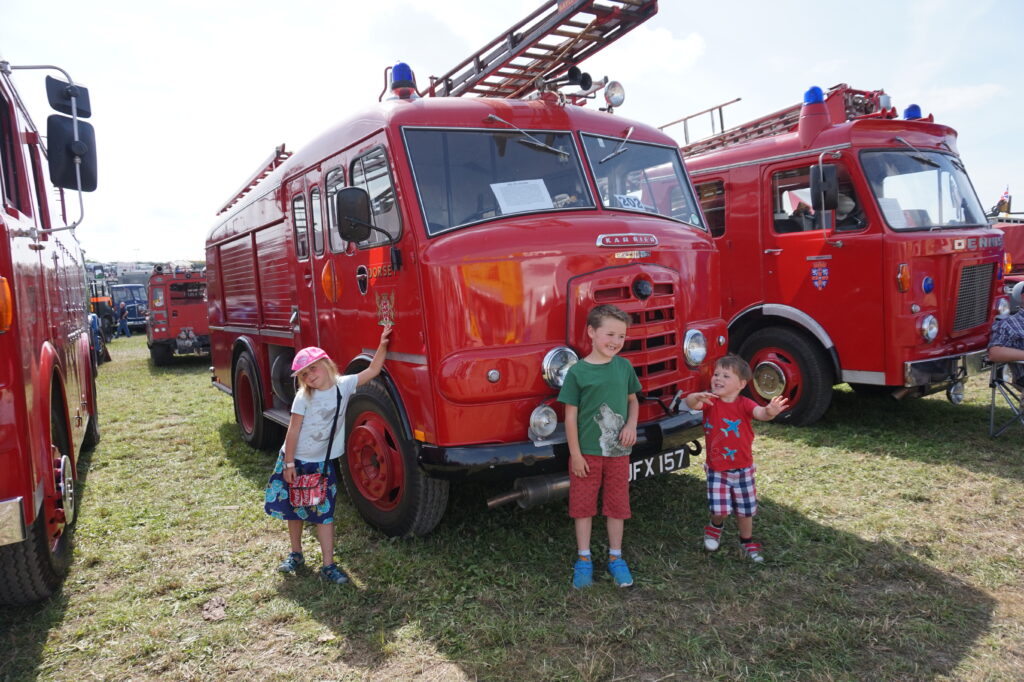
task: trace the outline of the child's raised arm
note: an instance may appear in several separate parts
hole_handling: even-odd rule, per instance
[[[360,386],[370,381],[378,376],[382,369],[386,357],[390,334],[392,330],[392,325],[386,325],[381,333],[379,345],[369,366],[357,374],[357,386]]]
[[[788,399],[781,396],[776,396],[765,406],[759,406],[753,410],[752,415],[754,418],[762,421],[768,421],[775,418],[780,413],[788,408]]]
[[[708,406],[712,405],[717,398],[712,392],[694,392],[687,395],[684,399],[688,408],[691,410],[700,410]]]

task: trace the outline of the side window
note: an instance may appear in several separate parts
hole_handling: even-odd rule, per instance
[[[313,248],[316,255],[322,255],[324,250],[323,224],[321,211],[320,190],[317,186],[310,191],[310,223],[312,228]]]
[[[294,231],[294,240],[296,256],[298,260],[304,260],[308,258],[309,254],[305,202],[304,197],[300,194],[293,199],[292,204],[292,211]]]
[[[371,206],[371,219],[374,225],[388,233],[391,238],[387,239],[381,232],[373,231],[368,239],[360,244],[361,247],[370,247],[396,240],[401,233],[401,223],[394,188],[391,177],[385,149],[378,147],[353,162],[351,172],[351,181],[353,186],[362,187],[368,192]]]
[[[154,287],[151,291],[151,308],[163,308],[164,304],[164,291],[162,287]]]
[[[726,224],[724,182],[718,179],[695,185],[699,201],[712,236],[719,237],[725,234]]]
[[[772,178],[773,202],[773,228],[776,233],[787,233],[814,230],[814,212],[811,206],[809,171],[809,167],[803,167],[775,173]]]
[[[338,232],[338,226],[335,202],[335,196],[344,185],[344,174],[342,168],[335,168],[328,172],[325,179],[327,210],[327,228],[329,245],[332,252],[337,253],[346,251],[346,244]]]
[[[0,95],[0,172],[3,182],[3,198],[7,204],[25,213],[22,203],[21,180],[18,163],[16,129],[9,105],[4,97]]]

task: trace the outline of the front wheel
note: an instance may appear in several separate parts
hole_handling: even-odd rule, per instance
[[[796,331],[781,327],[770,327],[756,332],[742,343],[739,354],[751,365],[753,378],[746,390],[759,405],[766,405],[775,395],[788,398],[789,408],[777,417],[775,421],[799,426],[811,424],[822,417],[830,405],[833,381],[833,373],[825,356],[818,346]]]
[[[173,356],[173,352],[171,348],[165,344],[161,343],[155,343],[150,348],[150,354],[154,365],[159,367],[168,365],[171,363]]]
[[[357,510],[366,522],[389,536],[418,536],[427,534],[436,527],[445,512],[448,495],[448,483],[425,475],[418,465],[415,444],[404,437],[396,408],[384,387],[378,381],[372,381],[357,389],[346,408],[346,446],[341,467],[347,493]]]

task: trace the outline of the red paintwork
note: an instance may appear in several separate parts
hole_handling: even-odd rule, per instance
[[[77,467],[78,456],[89,420],[96,414],[87,314],[88,297],[83,253],[73,231],[56,232],[33,239],[29,230],[65,226],[64,192],[55,192],[41,174],[46,162],[38,134],[28,115],[16,102],[14,87],[8,77],[0,74],[0,104],[17,133],[4,129],[0,134],[11,151],[0,172],[16,170],[20,190],[15,198],[8,194],[11,184],[0,182],[0,276],[6,279],[13,296],[13,325],[0,333],[0,502],[21,496],[24,521],[30,526],[40,513],[46,515],[50,540],[56,542],[64,527],[57,505],[58,499],[51,445],[51,405],[55,403],[62,420],[55,428],[66,430],[73,467]],[[49,204],[57,196],[57,206]]]
[[[614,303],[638,275],[655,282],[655,292],[639,312],[650,317],[630,333],[649,337],[661,328],[673,344],[659,348],[636,348],[629,357],[635,365],[665,361],[659,371],[639,377],[646,390],[661,388],[670,400],[676,390],[692,391],[706,385],[708,368],[725,349],[717,342],[726,329],[720,314],[717,254],[705,232],[665,218],[598,208],[579,211],[508,216],[428,237],[402,138],[402,128],[411,126],[509,130],[505,124],[484,123],[489,113],[525,130],[588,132],[620,138],[634,125],[633,140],[673,146],[671,139],[653,128],[604,113],[538,100],[525,101],[478,98],[428,98],[385,102],[333,128],[286,160],[211,230],[206,244],[214,382],[230,391],[235,360],[242,345],[252,347],[259,368],[264,406],[289,407],[272,395],[269,361],[280,351],[315,345],[323,347],[343,370],[376,347],[379,335],[377,295],[394,295],[395,325],[385,370],[393,380],[416,438],[442,447],[527,441],[528,416],[542,401],[558,395],[541,380],[540,365],[546,351],[567,343],[582,356],[589,352],[584,317],[594,301]],[[290,200],[299,190],[324,189],[325,176],[375,146],[386,148],[402,222],[400,270],[392,269],[388,247],[311,256],[308,262],[296,261]],[[701,329],[708,340],[709,356],[699,370],[689,370],[681,356],[682,335],[690,328]],[[596,247],[599,234],[656,235],[659,246]],[[655,403],[643,404],[639,421],[656,421],[664,413]],[[369,268],[369,291],[363,296],[357,289],[356,268]],[[332,269],[336,302],[321,284],[324,268]],[[651,254],[631,260],[614,254],[639,248]],[[503,380],[493,384],[485,378],[490,369],[499,369]],[[325,233],[333,228],[324,202]],[[294,307],[298,323],[288,322]]]
[[[186,300],[183,294],[173,291],[185,286],[199,284],[206,288],[206,276],[204,272],[194,271],[173,271],[169,268],[164,272],[155,272],[151,275],[147,284],[147,293],[149,312],[147,319],[147,343],[151,347],[155,344],[165,344],[176,352],[180,352],[175,339],[181,334],[190,332],[200,339],[209,338],[209,325],[207,315],[207,300],[205,295],[201,298]],[[209,343],[205,341],[201,346],[208,347]]]
[[[1008,288],[1017,283],[1024,280],[1024,219],[1019,218],[1007,219],[998,219],[992,226],[1004,233],[1004,246],[1006,253],[1011,256],[1012,269],[1005,277]]]
[[[894,119],[892,111],[846,120],[840,91],[825,103],[802,108],[798,124],[787,109],[745,126],[749,131],[782,120],[786,129],[732,144],[691,144],[699,153],[685,159],[695,185],[721,180],[726,188],[725,233],[715,238],[723,261],[723,313],[730,323],[730,345],[736,349],[753,331],[778,324],[807,328],[803,323],[760,314],[766,305],[784,305],[818,324],[832,341],[839,366],[838,384],[848,370],[875,373],[889,386],[904,386],[904,362],[961,354],[985,348],[1001,281],[995,277],[988,298],[991,310],[985,323],[951,333],[962,267],[983,263],[1003,263],[1000,233],[987,228],[899,232],[886,225],[858,160],[860,151],[885,149],[908,151],[908,146],[894,140],[898,135],[922,151],[956,152],[956,133],[952,128],[931,122],[931,117],[916,121]],[[773,227],[772,176],[777,171],[816,163],[823,149],[838,149],[842,158],[824,160],[847,168],[857,196],[869,199],[864,207],[867,225],[859,230],[829,233],[829,241],[842,241],[842,247],[827,243],[822,231],[776,233]],[[934,343],[923,342],[914,323],[929,312],[937,317],[941,329]],[[814,287],[809,270],[814,262],[829,263],[829,283],[822,289]],[[899,263],[910,264],[912,284],[910,292],[900,293],[895,285]],[[935,291],[926,295],[919,284],[926,275],[935,279]],[[867,94],[877,99],[881,91]]]

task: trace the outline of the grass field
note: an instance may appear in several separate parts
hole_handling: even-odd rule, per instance
[[[995,441],[987,436],[988,390],[985,379],[972,379],[966,404],[954,408],[939,397],[901,403],[860,398],[838,388],[832,409],[817,426],[797,429],[759,423],[755,445],[761,510],[754,529],[765,544],[768,562],[756,567],[723,550],[707,558],[698,547],[706,517],[700,461],[687,471],[642,482],[633,488],[634,519],[626,524],[626,551],[637,585],[617,591],[602,574],[593,589],[577,593],[570,588],[573,536],[564,501],[527,511],[509,507],[487,512],[483,499],[505,488],[454,487],[447,517],[427,539],[391,540],[366,528],[346,502],[339,503],[339,561],[355,580],[350,586],[325,586],[312,571],[286,578],[274,570],[288,548],[284,524],[262,514],[262,492],[272,459],[240,442],[229,397],[211,387],[205,359],[181,359],[159,370],[150,364],[143,337],[112,343],[113,361],[100,368],[102,442],[84,464],[83,500],[72,569],[62,594],[34,608],[0,609],[0,679],[371,680],[732,680],[1015,680],[1024,678],[1024,430],[1016,428]],[[203,606],[222,598],[225,618],[204,620]],[[311,534],[305,540],[307,558],[316,563],[319,553]],[[603,524],[596,525],[594,550],[603,551]]]

